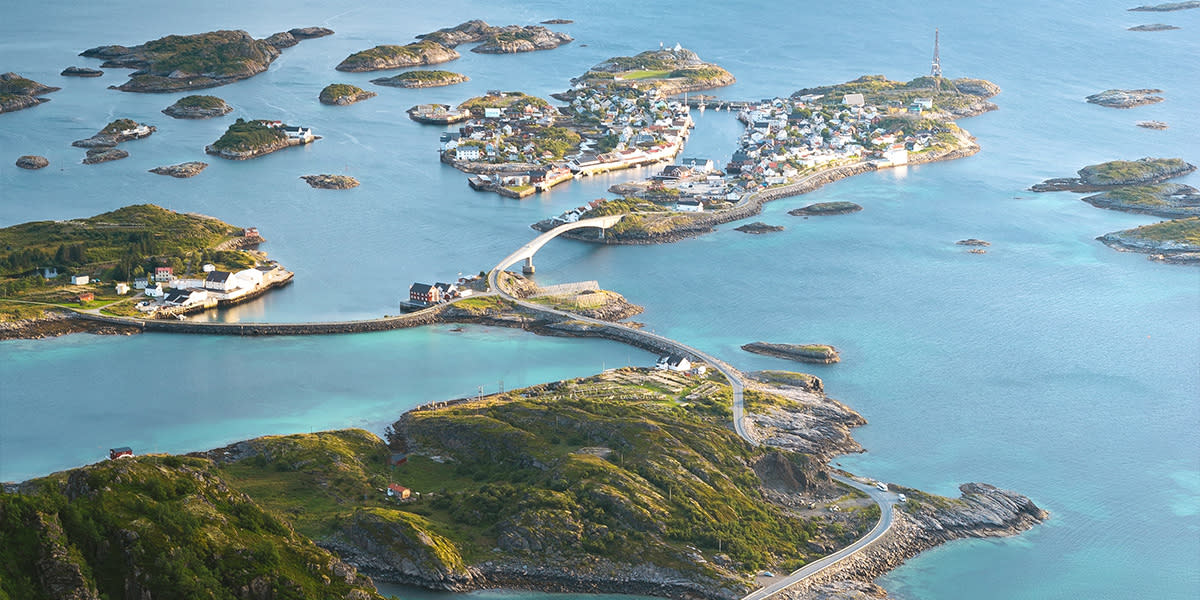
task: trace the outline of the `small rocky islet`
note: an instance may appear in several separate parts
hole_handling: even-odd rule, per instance
[[[381,45],[352,54],[335,67],[337,71],[352,72],[363,72],[404,68],[437,64],[451,61],[462,57],[458,52],[435,41],[423,40],[405,45]]]
[[[1130,27],[1127,29],[1128,31],[1143,32],[1153,32],[1160,31],[1177,30],[1181,29],[1179,26],[1157,23],[1155,24],[1147,24]]]
[[[1174,183],[1161,183],[1157,184],[1125,186],[1105,191],[1099,194],[1085,197],[1081,200],[1099,208],[1151,215],[1168,218],[1179,218],[1200,216],[1200,190],[1189,185]]]
[[[156,127],[125,118],[112,121],[93,136],[72,142],[72,146],[83,148],[96,148],[113,147],[122,142],[148,137],[156,131]]]
[[[50,100],[39,96],[61,90],[61,88],[45,85],[11,72],[0,74],[0,113],[11,112],[36,106]]]
[[[1070,191],[1075,192],[1096,192],[1120,186],[1154,184],[1195,171],[1196,167],[1180,158],[1158,158],[1147,157],[1132,161],[1124,161],[1120,160],[1087,166],[1077,171],[1079,177],[1071,178],[1052,178],[1032,186],[1029,191],[1040,192]]]
[[[177,178],[189,178],[198,174],[208,166],[208,163],[197,161],[191,161],[178,164],[157,167],[149,170],[149,172],[161,175],[165,175]]]
[[[60,74],[62,76],[68,76],[90,78],[99,77],[103,75],[103,71],[101,70],[83,67],[72,66],[63,70]]]
[[[737,227],[734,230],[739,232],[758,235],[758,234],[762,234],[782,231],[786,228],[782,226],[772,225],[759,221],[758,221]]]
[[[324,174],[317,174],[313,175],[305,175],[300,177],[313,188],[324,189],[349,189],[357,187],[360,185],[359,181],[353,177],[344,175]]]
[[[244,31],[222,30],[190,35],[171,35],[134,46],[108,45],[86,49],[79,56],[102,59],[102,68],[130,68],[135,70],[126,83],[111,88],[123,91],[146,93],[163,93],[216,87],[251,77],[267,70],[268,66],[280,55],[281,49],[295,45],[299,39],[329,35],[324,28],[303,28],[279,33],[264,39],[255,39]]]
[[[15,164],[18,167],[29,170],[35,170],[43,168],[49,165],[49,161],[46,157],[38,155],[23,155],[18,158]]]
[[[1084,99],[1089,103],[1112,108],[1125,109],[1162,102],[1164,98],[1155,94],[1160,94],[1164,90],[1147,88],[1126,90],[1120,89],[1112,89],[1088,96]]]
[[[499,27],[490,25],[482,20],[471,20],[456,26],[417,36],[419,39],[435,41],[451,49],[465,43],[480,43],[470,51],[477,53],[494,54],[516,53],[553,49],[574,40],[568,34],[552,31],[545,27],[512,25]]]
[[[1128,9],[1133,12],[1169,12],[1200,8],[1200,0],[1189,0],[1189,1],[1165,3],[1154,5],[1144,5]]]
[[[773,343],[757,341],[741,346],[741,349],[748,352],[803,362],[822,364],[832,364],[840,361],[840,354],[833,346],[822,344],[799,344]]]
[[[95,147],[87,150],[86,156],[82,161],[83,164],[90,165],[113,161],[126,158],[130,155],[127,151],[112,147]]]
[[[788,211],[788,214],[794,216],[819,216],[847,214],[863,210],[862,206],[852,202],[841,201],[833,202],[816,203]]]
[[[441,70],[416,70],[407,72],[391,77],[372,79],[371,83],[383,86],[405,88],[424,88],[448,86],[469,81],[469,77],[462,74]]]
[[[190,95],[179,99],[175,103],[161,111],[169,116],[179,119],[205,119],[223,116],[233,111],[233,107],[229,105],[221,98],[209,95]]]
[[[321,103],[328,105],[345,106],[377,96],[376,92],[366,91],[356,86],[345,84],[330,84],[321,91],[318,98]]]

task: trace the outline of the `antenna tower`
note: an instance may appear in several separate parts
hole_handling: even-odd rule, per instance
[[[939,41],[939,33],[938,29],[935,29],[935,44],[933,58],[931,68],[931,75],[935,80],[935,90],[940,93],[940,84],[942,76],[942,71],[940,62]]]

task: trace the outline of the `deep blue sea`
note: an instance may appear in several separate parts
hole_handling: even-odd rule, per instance
[[[998,111],[960,122],[984,148],[969,159],[860,176],[768,205],[760,220],[787,227],[781,234],[748,237],[731,229],[665,246],[606,247],[556,240],[536,255],[539,282],[595,279],[648,309],[636,320],[747,370],[797,365],[740,351],[753,340],[832,343],[843,351],[841,364],[807,368],[824,379],[829,393],[857,409],[871,422],[855,434],[868,453],[838,460],[854,472],[948,495],[967,480],[988,482],[1027,494],[1054,515],[1050,522],[1014,539],[954,542],[920,556],[878,581],[900,598],[1197,598],[1200,588],[1200,269],[1158,264],[1102,246],[1094,237],[1157,219],[1092,208],[1070,193],[1032,194],[1029,185],[1100,161],[1161,155],[1200,161],[1200,11],[1127,13],[1134,1],[688,3],[447,1],[438,3],[210,2],[201,5],[115,0],[103,3],[11,3],[0,11],[0,69],[64,88],[39,107],[0,116],[0,225],[88,216],[143,201],[260,228],[268,242],[262,248],[298,274],[294,285],[217,318],[252,321],[350,319],[392,314],[411,281],[443,280],[487,268],[534,235],[528,224],[606,194],[611,183],[647,175],[646,170],[578,181],[520,202],[470,191],[464,175],[436,162],[438,128],[415,124],[403,112],[418,102],[454,103],[497,87],[547,96],[594,63],[676,42],[729,69],[739,82],[715,93],[731,99],[759,99],[875,73],[906,80],[928,72],[936,27],[945,75],[987,78],[1002,87]],[[149,334],[130,337],[71,336],[50,340],[0,342],[0,480],[19,480],[98,460],[111,445],[174,452],[206,449],[255,435],[358,426],[378,431],[415,404],[652,362],[654,356],[612,342],[534,337],[514,330],[438,327],[357,336],[245,339]],[[138,95],[108,90],[128,72],[111,68],[98,80],[59,77],[67,65],[97,66],[76,53],[100,44],[136,44],[168,34],[243,28],[258,37],[309,24],[331,27],[338,33],[287,49],[266,74],[212,91],[237,109],[224,119],[177,121],[158,112],[185,94]],[[332,67],[352,52],[472,19],[503,25],[570,17],[574,43],[552,51],[499,56],[468,53],[443,67],[471,76],[469,84],[428,90],[382,89],[367,82],[378,75],[337,73]],[[202,152],[235,117],[279,119],[313,127],[324,140],[245,163],[208,159]],[[84,152],[69,145],[120,116],[157,125],[153,137],[124,144],[131,158],[91,167],[79,164]],[[728,112],[700,113],[686,155],[727,161],[742,128]],[[1162,88],[1165,102],[1126,111],[1088,105],[1083,97],[1110,88]],[[320,105],[316,94],[334,81],[357,84],[380,96],[346,108]],[[803,219],[785,212],[814,201],[857,201],[866,210],[846,216]],[[346,172],[363,183],[350,191],[311,190],[299,175]],[[147,168],[188,160],[209,161],[208,170],[186,181],[146,173]],[[32,173],[12,166],[19,154],[45,154],[52,166]],[[986,255],[969,255],[953,242],[971,236],[992,242]],[[1176,24],[1181,30],[1139,34],[1125,28],[1153,22]],[[1169,122],[1165,132],[1137,128],[1136,120]],[[1195,173],[1178,181],[1200,186]]]

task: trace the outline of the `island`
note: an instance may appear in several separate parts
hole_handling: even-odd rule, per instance
[[[365,91],[355,86],[347,84],[330,84],[323,89],[319,95],[319,100],[322,104],[344,106],[377,96],[376,92]]]
[[[47,86],[12,72],[0,74],[0,113],[11,112],[35,106],[50,100],[39,96],[60,90],[60,87]]]
[[[575,22],[571,19],[555,18],[542,21],[541,20],[541,24],[571,24]]]
[[[80,318],[80,312],[143,319],[168,318],[248,301],[291,281],[292,275],[256,248],[264,241],[256,228],[239,228],[208,216],[179,213],[148,204],[130,206],[85,219],[32,222],[0,229],[0,307],[19,304],[21,327],[0,327],[0,338],[45,336],[80,331],[107,333],[127,333],[138,330],[120,320],[104,323]]]
[[[1105,191],[1099,194],[1085,197],[1082,200],[1096,207],[1114,210],[1172,218],[1200,216],[1200,191],[1190,185],[1171,183],[1159,183],[1161,184],[1123,186]]]
[[[209,95],[190,95],[179,99],[175,103],[160,111],[174,118],[187,119],[205,119],[223,116],[233,111],[233,107],[229,105],[221,98]]]
[[[99,77],[103,75],[103,71],[96,69],[72,66],[63,70],[59,75],[66,76],[83,77],[88,78]]]
[[[148,137],[156,131],[156,127],[125,118],[121,118],[111,122],[94,135],[88,138],[74,141],[72,145],[76,147],[87,148],[111,148],[123,142]]]
[[[208,166],[208,163],[197,161],[190,161],[178,164],[158,167],[148,170],[152,173],[169,176],[177,178],[189,178],[198,174]]]
[[[718,65],[702,61],[697,54],[676,44],[673,48],[647,51],[632,57],[614,57],[594,66],[581,76],[571,80],[573,90],[554,96],[568,102],[579,96],[583,89],[595,90],[600,88],[655,89],[664,96],[711,89],[730,85],[736,82],[734,76]]]
[[[1133,89],[1129,90],[1112,89],[1085,97],[1086,102],[1107,107],[1125,109],[1164,101],[1163,97],[1155,95],[1161,93],[1161,89]]]
[[[772,225],[759,221],[740,226],[734,229],[737,231],[750,234],[762,234],[782,231],[786,228],[782,226]]]
[[[1129,11],[1150,12],[1167,12],[1191,9],[1200,8],[1200,1],[1194,0],[1188,0],[1190,1],[1166,3],[1155,5],[1144,5],[1129,9]]]
[[[990,242],[983,240],[975,238],[969,238],[955,242],[956,245],[964,246],[979,247],[987,247],[991,245]]]
[[[735,109],[746,130],[723,172],[708,158],[683,158],[680,165],[668,165],[646,182],[621,184],[610,189],[626,198],[596,200],[531,225],[541,232],[577,220],[620,213],[627,216],[602,235],[565,232],[568,238],[607,244],[667,243],[714,231],[716,226],[757,215],[765,202],[809,192],[831,182],[862,173],[971,156],[980,150],[973,137],[954,122],[956,118],[974,116],[997,108],[990,100],[1000,89],[988,80],[921,77],[904,83],[873,74],[843,84],[798,90],[789,97],[749,102],[724,102],[703,98],[652,101],[659,137],[642,137],[632,126],[618,130],[616,122],[594,141],[596,149],[605,144],[627,144],[622,151],[596,157],[586,151],[568,164],[575,177],[608,170],[609,161],[627,155],[644,158],[651,150],[641,150],[642,139],[672,156],[681,148],[691,121],[687,106]],[[597,118],[590,112],[594,102],[604,118],[625,113],[612,100],[604,107],[605,96],[578,83],[570,98],[577,121]],[[621,99],[621,105],[638,104]]]
[[[206,153],[230,160],[247,160],[275,152],[289,147],[307,144],[321,138],[313,134],[311,128],[287,125],[279,121],[255,120],[248,121],[238,118],[217,141],[205,148]]]
[[[397,45],[382,45],[352,54],[336,66],[337,71],[360,72],[394,69],[443,63],[457,59],[462,56],[456,51],[430,39],[401,46]]]
[[[1200,265],[1200,217],[1191,217],[1162,222],[1107,234],[1096,238],[1113,249],[1150,254],[1151,259],[1166,263]]]
[[[280,55],[280,49],[295,44],[295,39],[289,33],[286,37],[290,42],[275,36],[276,40],[257,40],[244,31],[222,30],[192,35],[171,35],[130,47],[115,45],[101,46],[85,50],[80,56],[102,59],[104,68],[125,68],[136,69],[128,82],[110,88],[129,92],[164,93],[216,87],[251,77],[267,70],[268,66]]]
[[[788,214],[794,216],[821,216],[847,214],[863,210],[862,206],[852,202],[843,201],[816,203],[788,211]]]
[[[313,188],[326,189],[351,189],[359,186],[359,181],[351,176],[328,174],[320,174],[316,175],[305,175],[300,177]]]
[[[256,438],[185,456],[135,455],[133,449],[111,449],[110,460],[13,485],[0,499],[9,518],[0,523],[0,533],[41,553],[15,553],[6,545],[0,568],[26,572],[35,562],[53,572],[56,592],[165,594],[167,580],[226,587],[255,579],[267,585],[299,563],[291,588],[308,597],[375,599],[369,578],[457,592],[494,587],[580,592],[616,592],[711,600],[734,600],[751,591],[760,570],[788,572],[849,544],[879,520],[880,508],[861,491],[841,483],[827,463],[839,453],[862,451],[848,432],[866,421],[851,409],[825,395],[818,377],[772,370],[746,380],[746,411],[766,443],[752,446],[729,429],[729,383],[713,370],[690,364],[683,369],[632,367],[480,397],[431,402],[401,415],[381,438],[359,429]],[[910,498],[894,512],[898,541],[869,551],[873,569],[833,570],[834,577],[863,583],[921,550],[955,538],[1012,535],[1048,518],[1029,498],[984,484],[964,484],[961,499],[944,498],[890,483]],[[95,550],[137,531],[129,561],[107,563]],[[184,541],[199,537],[212,541],[197,547]],[[168,569],[181,580],[156,576]],[[184,556],[166,549],[187,547]]]
[[[794,344],[772,343],[759,341],[741,346],[744,351],[797,361],[822,364],[832,364],[840,361],[840,355],[834,347],[822,344]]]
[[[1166,122],[1155,120],[1149,120],[1147,121],[1138,121],[1136,125],[1143,128],[1159,130],[1164,130],[1170,128]]]
[[[465,121],[471,117],[470,110],[452,109],[449,105],[441,104],[423,104],[414,106],[406,111],[409,117],[413,120],[423,124],[446,125]]]
[[[502,27],[492,26],[481,20],[472,20],[451,28],[445,28],[431,33],[418,35],[419,39],[434,41],[450,48],[466,43],[480,43],[470,51],[478,53],[501,54],[526,52],[552,49],[572,41],[572,37],[564,33],[551,31],[545,27],[512,25]]]
[[[49,161],[46,157],[38,155],[23,155],[18,158],[15,164],[18,167],[29,170],[35,170],[43,168],[49,165]]]
[[[123,159],[128,157],[129,153],[124,150],[112,147],[95,147],[87,150],[85,157],[82,161],[83,164],[88,165],[98,164]]]
[[[1180,158],[1158,158],[1146,157],[1133,161],[1116,160],[1084,167],[1077,172],[1080,177],[1072,178],[1052,178],[1031,187],[1030,191],[1041,192],[1071,191],[1076,192],[1095,192],[1121,186],[1154,184],[1195,171],[1196,167]]]
[[[467,76],[457,73],[441,70],[416,70],[399,74],[391,77],[372,79],[371,83],[384,86],[406,88],[423,88],[447,86],[470,81]]]
[[[1127,28],[1128,31],[1149,32],[1173,30],[1181,29],[1179,26],[1157,23],[1155,24],[1148,24],[1135,26]]]

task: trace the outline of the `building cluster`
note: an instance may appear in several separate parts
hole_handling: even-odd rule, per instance
[[[217,270],[213,264],[203,264],[201,277],[177,277],[171,267],[156,267],[152,277],[143,277],[134,279],[134,288],[142,291],[149,298],[137,304],[137,309],[145,313],[174,312],[199,307],[210,308],[224,301],[235,301],[249,294],[257,292],[278,280],[286,278],[288,274],[276,263],[272,262],[267,264],[234,272]]]
[[[276,120],[262,122],[268,127],[282,131],[290,141],[296,141],[302,144],[309,143],[317,139],[311,127],[291,126],[285,124],[281,121]]]
[[[472,295],[472,290],[464,285],[470,280],[463,278],[456,283],[447,283],[439,282],[432,285],[418,282],[411,285],[409,289],[409,299],[406,305],[412,308],[423,308]]]
[[[584,88],[577,91],[568,110],[573,112],[577,121],[602,127],[605,152],[597,153],[595,143],[586,144],[568,166],[574,173],[586,175],[650,164],[673,158],[682,148],[694,124],[686,103],[660,98],[656,89],[640,90],[625,87],[614,91],[603,88]]]
[[[919,152],[931,144],[939,130],[920,130],[907,135],[899,128],[886,129],[879,124],[887,116],[903,114],[918,116],[933,107],[931,98],[919,98],[907,106],[896,100],[880,106],[866,104],[863,94],[845,94],[840,104],[816,103],[823,95],[809,95],[787,100],[776,98],[748,106],[739,113],[739,118],[747,127],[726,170],[739,176],[749,190],[786,183],[805,169],[840,162],[875,161],[880,167],[906,165],[910,152]]]
[[[552,159],[554,154],[544,150],[539,151],[538,139],[545,129],[554,125],[560,114],[552,107],[542,107],[530,102],[516,101],[505,107],[485,107],[483,117],[468,118],[457,132],[446,132],[440,138],[440,152],[444,154],[450,152],[459,161],[500,163],[507,162],[525,162],[538,163]],[[493,90],[488,92],[488,97],[505,98],[506,93]]]

